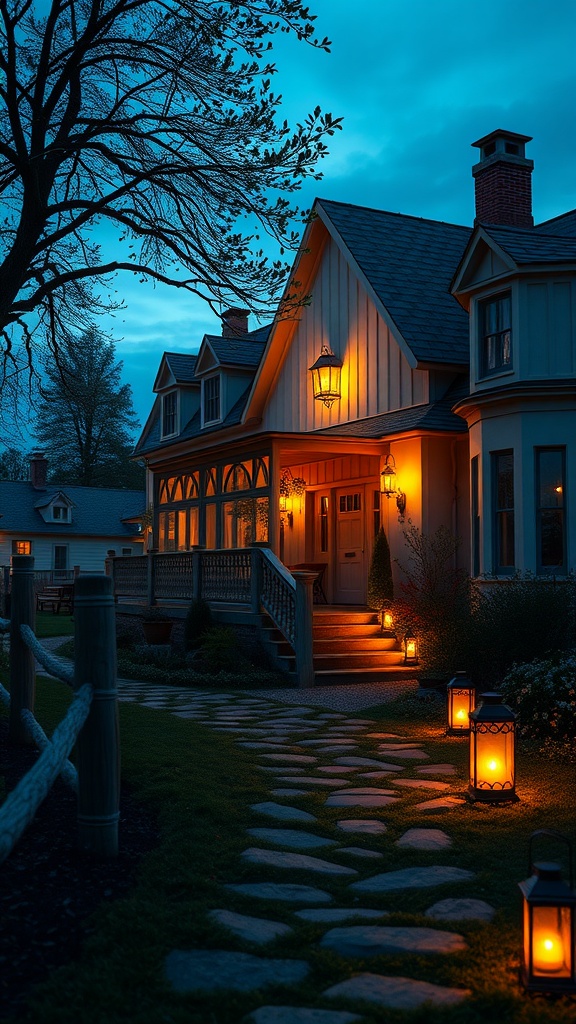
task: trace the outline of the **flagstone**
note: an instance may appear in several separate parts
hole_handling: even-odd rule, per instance
[[[270,791],[272,796],[285,798],[302,796],[310,794],[306,791],[293,788],[275,788]]]
[[[383,833],[387,831],[387,826],[382,822],[378,820],[368,819],[345,819],[337,822],[336,827],[344,831],[349,832],[361,833],[374,835]]]
[[[335,759],[335,764],[340,765],[344,765],[356,767],[376,768],[393,772],[404,770],[404,766],[388,763],[378,760],[365,757],[349,756]]]
[[[399,847],[426,850],[435,850],[448,848],[452,846],[452,841],[448,835],[443,831],[439,829],[427,828],[412,828],[407,831],[396,841],[395,845]]]
[[[405,738],[398,734],[387,732],[371,732],[366,734],[368,738],[379,739],[384,740],[389,739],[402,740]]]
[[[425,916],[431,918],[439,920],[470,920],[491,921],[495,914],[495,909],[485,901],[471,898],[449,898],[438,902],[426,910]]]
[[[239,937],[258,944],[264,944],[272,941],[281,936],[292,934],[293,930],[289,925],[279,922],[247,916],[224,909],[214,909],[209,912],[208,916],[217,923],[222,925]]]
[[[344,795],[331,794],[325,802],[325,805],[331,807],[385,807],[398,801],[399,797],[380,795],[370,795],[366,794],[350,795],[352,794]]]
[[[318,923],[332,923],[357,918],[372,920],[389,917],[389,911],[361,908],[314,908],[294,911],[294,915],[299,918],[306,921]]]
[[[295,764],[309,764],[316,763],[318,759],[312,755],[298,754],[267,753],[260,755],[263,759],[280,763]]]
[[[207,950],[195,949],[190,951],[174,950],[166,957],[165,966],[167,980],[178,993],[195,991],[212,992],[227,990],[247,992],[271,985],[292,985],[302,982],[311,969],[305,961],[299,960],[262,958],[251,954],[218,950]]]
[[[336,788],[346,784],[348,780],[347,779],[333,778],[318,778],[310,776],[298,776],[297,780],[298,784],[316,785],[331,788]],[[283,781],[281,778],[279,781]]]
[[[423,789],[439,791],[447,789],[452,784],[447,781],[437,781],[426,779],[394,779],[394,785],[408,788],[419,789]]]
[[[445,987],[404,977],[389,977],[366,972],[339,983],[326,990],[323,996],[350,999],[356,1003],[361,1000],[392,1009],[414,1010],[426,1003],[437,1006],[450,1006],[458,1004],[471,995],[470,990]]]
[[[319,944],[324,948],[328,948],[343,956],[354,956],[365,958],[391,952],[400,952],[424,954],[451,954],[465,950],[467,946],[462,936],[458,934],[425,927],[395,927],[367,924],[330,929],[322,938]]]
[[[339,854],[343,853],[367,859],[379,859],[384,856],[381,852],[358,847],[350,846],[352,847],[340,847],[336,852]]]
[[[415,809],[423,813],[444,813],[455,809],[465,804],[465,799],[448,795],[441,798],[423,802],[415,805]]]
[[[403,750],[409,750],[422,749],[422,743],[409,741],[399,741],[401,742],[389,743],[383,743],[378,745],[378,751],[391,752]]]
[[[455,766],[451,764],[443,763],[443,764],[419,766],[415,769],[418,773],[423,774],[456,775],[457,774],[457,770]]]
[[[330,736],[330,743],[339,746],[353,746],[357,743],[355,739],[337,738]],[[322,746],[327,742],[326,738],[322,739],[316,738],[314,739],[306,739],[302,741],[301,746]]]
[[[256,848],[249,848],[241,853],[242,859],[250,863],[284,869],[303,870],[314,872],[337,875],[350,875],[359,873],[354,869],[304,854],[282,851],[267,850]]]
[[[360,795],[364,794],[371,795],[395,795],[394,790],[373,787],[359,786],[354,787],[347,787],[346,789],[340,790],[335,795]]]
[[[305,821],[313,822],[317,820],[315,816],[309,813],[290,806],[269,801],[251,805],[251,809],[266,816],[282,820]]]
[[[261,882],[254,883],[227,884],[223,887],[230,891],[253,898],[275,901],[309,903],[327,903],[332,902],[332,895],[320,889],[311,886],[288,883]]]
[[[351,752],[359,749],[356,744],[344,747],[340,746],[336,746],[330,743],[329,745],[316,748],[316,753],[323,755],[326,754],[341,753],[343,749],[348,750]]]
[[[474,874],[467,870],[446,865],[437,865],[433,866],[408,868],[379,874],[369,878],[351,884],[350,888],[354,891],[363,892],[382,892],[393,891],[411,888],[425,888],[455,882],[467,881],[473,878]]]
[[[320,766],[315,769],[316,771],[327,774],[341,774],[354,773],[358,769],[350,766],[348,767],[340,765],[329,765],[327,766]]]
[[[356,774],[357,779],[374,779],[374,780],[387,778],[388,776],[396,774],[396,772],[388,771],[372,771],[370,772],[364,772]]]
[[[247,1024],[351,1024],[362,1019],[357,1014],[344,1011],[338,1011],[301,1007],[269,1005],[261,1007],[249,1014],[242,1020]]]
[[[259,828],[251,828],[247,830],[248,834],[257,839],[283,846],[299,849],[313,848],[336,845],[336,841],[331,839],[324,838],[308,832],[291,829]]]
[[[429,760],[430,755],[424,751],[419,749],[402,749],[386,747],[385,748],[379,747],[377,752],[386,755],[390,755],[401,760]]]

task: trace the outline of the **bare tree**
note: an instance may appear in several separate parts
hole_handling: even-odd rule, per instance
[[[315,36],[312,15],[300,0],[0,0],[0,192],[4,209],[0,249],[0,321],[5,355],[11,353],[16,333],[24,338],[30,364],[37,330],[57,354],[59,340],[86,323],[86,306],[94,312],[100,300],[93,289],[122,269],[145,280],[164,282],[205,297],[217,312],[220,302],[238,302],[256,311],[278,294],[288,275],[284,261],[266,258],[259,239],[261,231],[277,241],[283,251],[298,244],[291,225],[298,212],[290,199],[308,175],[319,177],[318,164],[326,152],[325,140],[340,124],[317,108],[292,130],[279,116],[281,98],[270,89],[276,67],[267,59],[276,33],[287,32],[326,51],[330,43]],[[117,231],[114,259],[103,257],[96,240],[96,224]]]

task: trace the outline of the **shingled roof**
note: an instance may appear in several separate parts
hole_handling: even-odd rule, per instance
[[[270,325],[257,332],[253,332],[249,337],[237,338],[220,336],[206,335],[204,340],[208,341],[221,366],[257,368],[262,356],[270,329]]]
[[[0,481],[0,501],[1,527],[4,532],[27,534],[34,533],[48,534],[64,538],[72,536],[114,537],[135,536],[134,525],[124,521],[144,513],[146,506],[146,496],[144,491],[88,487],[64,484],[49,484],[42,494],[27,481]],[[48,499],[42,502],[43,506],[58,495],[66,495],[73,504],[72,522],[45,522],[38,508],[41,497]]]
[[[467,314],[449,292],[451,280],[471,235],[471,229],[467,227],[319,199],[316,205],[324,212],[377,296],[386,308],[404,339],[418,360],[425,363],[447,363],[465,365],[469,362],[469,326]]]
[[[194,355],[178,352],[180,353],[165,352],[164,356],[177,384],[183,384],[192,383],[194,379],[197,357],[196,353]]]
[[[452,408],[457,401],[469,394],[468,378],[463,376],[449,388],[445,396],[436,402],[415,406],[341,424],[314,432],[322,435],[356,437],[377,439],[414,430],[435,431],[466,432],[467,426],[463,419],[452,412]]]
[[[576,262],[576,237],[571,235],[559,235],[537,232],[532,228],[525,229],[505,226],[482,225],[489,237],[519,265],[537,263]]]
[[[533,228],[535,232],[565,237],[569,236],[576,237],[576,209],[541,223]]]

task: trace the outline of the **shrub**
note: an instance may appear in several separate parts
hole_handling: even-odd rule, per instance
[[[199,598],[192,601],[188,609],[184,626],[184,639],[186,650],[194,650],[199,647],[206,632],[212,625],[212,613],[209,604],[203,599]]]
[[[370,608],[381,612],[393,602],[394,593],[390,551],[388,541],[384,530],[381,526],[375,539],[372,553],[367,585],[367,603]]]
[[[519,716],[518,733],[522,739],[538,741],[540,746],[548,745],[552,741],[555,746],[559,744],[570,750],[572,754],[576,753],[575,739],[576,733],[576,650],[554,660],[537,660],[527,664],[514,666],[501,683],[499,688],[506,701]]]
[[[531,574],[518,575],[509,580],[496,583],[476,593],[473,600],[472,631],[467,668],[478,685],[499,688],[501,680],[513,665],[554,657],[560,651],[570,649],[576,645],[575,622],[575,581],[571,577],[559,584],[554,580],[535,579]]]
[[[249,663],[239,650],[238,638],[233,629],[229,627],[214,626],[204,631],[200,647],[202,671],[212,672],[214,673],[222,671],[228,672],[242,670],[243,666],[248,667]]]

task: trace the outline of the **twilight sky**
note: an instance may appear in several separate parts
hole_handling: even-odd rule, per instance
[[[292,124],[318,105],[345,120],[343,128],[330,143],[330,154],[323,162],[324,180],[311,183],[300,195],[299,205],[309,207],[316,196],[461,224],[471,224],[474,216],[471,168],[479,153],[470,144],[497,127],[533,136],[525,154],[536,162],[533,177],[534,216],[537,223],[576,207],[576,0],[353,0],[310,0],[311,9],[318,15],[318,34],[333,40],[329,56],[281,36],[275,53],[279,72],[273,85],[284,97],[282,113]],[[123,274],[116,285],[128,308],[102,326],[113,334],[124,366],[124,379],[132,384],[135,409],[143,425],[152,406],[152,385],[163,350],[195,352],[204,332],[220,333],[220,326],[207,306],[176,291],[143,285]]]

